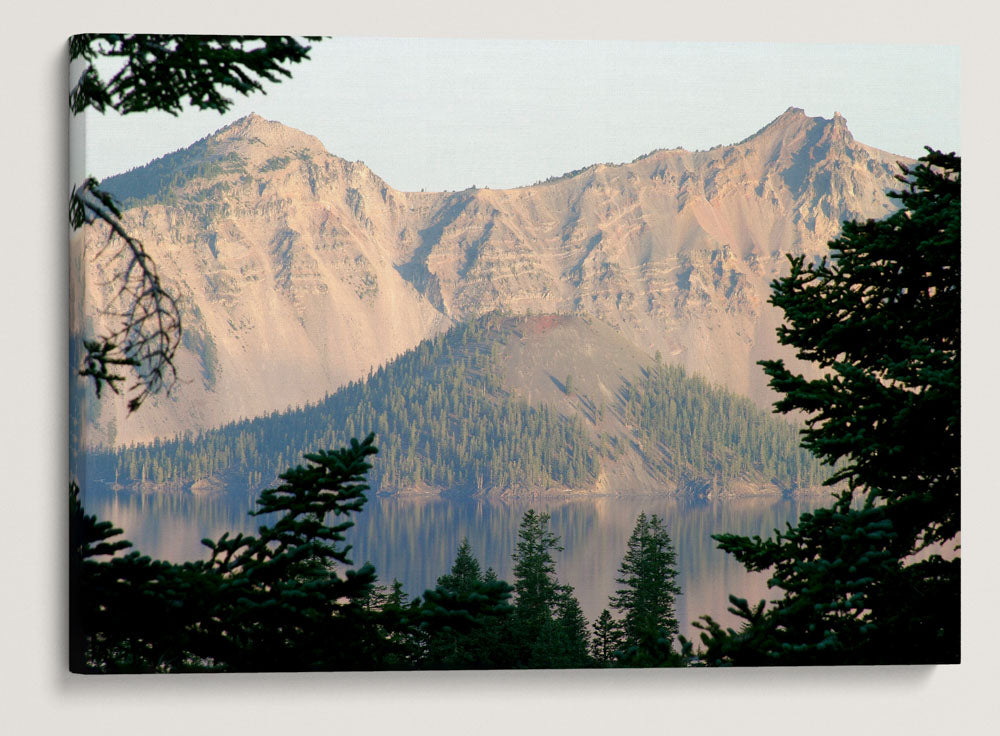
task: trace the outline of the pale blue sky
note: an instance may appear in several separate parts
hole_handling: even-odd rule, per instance
[[[100,179],[189,144],[251,111],[316,135],[332,154],[363,161],[398,190],[463,189],[472,185],[500,188],[524,185],[594,163],[629,161],[656,148],[703,149],[744,139],[791,106],[804,108],[808,115],[828,118],[839,110],[858,140],[894,153],[917,157],[925,144],[947,150],[959,150],[960,67],[958,46],[758,43],[708,43],[390,39],[329,39],[315,45],[311,60],[293,67],[293,78],[249,98],[239,98],[230,113],[189,112],[177,118],[160,113],[91,115],[87,131],[87,169]]]

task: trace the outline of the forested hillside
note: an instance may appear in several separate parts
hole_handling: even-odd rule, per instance
[[[787,489],[818,484],[824,477],[821,467],[797,446],[797,430],[739,397],[686,374],[683,369],[650,360],[612,390],[609,399],[587,395],[588,375],[549,377],[556,389],[530,404],[509,365],[515,353],[524,361],[525,343],[532,337],[536,353],[559,338],[558,326],[599,335],[606,352],[620,349],[589,324],[572,317],[513,317],[496,313],[457,325],[314,405],[224,426],[219,429],[94,457],[96,475],[103,481],[165,489],[237,487],[255,490],[275,483],[278,473],[312,448],[341,446],[374,430],[380,450],[370,475],[372,490],[381,493],[429,491],[463,495],[482,493],[530,493],[564,489],[634,492],[620,468],[615,475],[617,487],[602,485],[601,479],[618,466],[641,464],[642,473],[661,482],[660,490],[704,493],[736,482]]]

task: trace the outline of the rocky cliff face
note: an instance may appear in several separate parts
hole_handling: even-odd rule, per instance
[[[626,165],[597,165],[533,186],[507,190],[472,189],[453,193],[408,193],[395,190],[363,165],[330,155],[314,137],[252,115],[183,150],[105,182],[130,205],[126,218],[156,259],[162,275],[181,296],[187,336],[178,362],[183,380],[169,397],[160,398],[126,420],[123,405],[102,402],[93,441],[126,444],[314,401],[456,321],[493,310],[582,314],[602,320],[646,354],[655,353],[764,404],[772,400],[755,360],[784,354],[773,335],[780,316],[767,302],[770,281],[786,269],[785,252],[820,256],[844,219],[883,217],[895,206],[883,193],[898,186],[896,161],[910,161],[857,143],[839,114],[829,121],[792,108],[742,143],[699,152],[657,150]],[[86,314],[97,315],[108,294],[97,260],[87,257]],[[96,234],[89,233],[87,247],[97,246]]]
[[[102,402],[97,441],[145,441],[195,427],[207,427],[313,401],[451,324],[397,270],[400,232],[412,216],[407,203],[364,166],[328,154],[316,138],[252,115],[179,152],[106,182],[130,207],[125,216],[156,261],[161,276],[180,297],[185,334],[178,360],[180,380],[169,397],[159,397],[128,418],[121,403]],[[97,260],[88,260],[91,314],[98,314],[109,293]]]
[[[658,151],[623,166],[596,165],[574,175],[535,186],[506,191],[477,190],[454,195],[440,202],[408,267],[411,280],[448,316],[466,316],[494,308],[590,314],[614,326],[647,353],[660,350],[665,357],[761,402],[769,400],[757,360],[778,353],[773,333],[779,317],[767,303],[770,281],[786,269],[785,253],[823,254],[845,219],[883,217],[894,205],[883,193],[894,186],[897,158],[855,142],[839,114],[832,121],[807,117],[800,109],[792,109],[740,144],[704,152]]]

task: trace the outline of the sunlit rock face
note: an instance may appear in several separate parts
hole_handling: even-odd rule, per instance
[[[88,444],[141,442],[315,401],[457,321],[492,311],[577,314],[599,319],[645,355],[656,354],[766,405],[772,399],[756,360],[789,354],[775,342],[780,313],[767,302],[770,282],[787,269],[786,253],[821,256],[845,219],[881,218],[896,206],[884,193],[899,186],[897,161],[911,161],[855,142],[842,116],[827,120],[791,108],[743,142],[706,151],[658,150],[625,165],[599,164],[525,188],[434,193],[397,191],[362,164],[333,156],[312,136],[252,114],[185,149],[104,182],[127,203],[126,220],[156,260],[161,276],[180,297],[186,335],[177,360],[180,379],[170,396],[157,398],[126,418],[124,400],[91,401]],[[76,239],[83,276],[75,288],[84,306],[71,323],[75,333],[100,331],[109,318],[101,314],[111,295],[106,262],[94,256],[103,241],[95,231]]]

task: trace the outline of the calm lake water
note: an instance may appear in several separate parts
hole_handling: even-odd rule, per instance
[[[433,497],[386,497],[371,499],[348,534],[355,564],[372,561],[382,582],[400,579],[409,595],[419,595],[449,569],[461,540],[466,536],[484,568],[493,567],[503,579],[513,582],[513,554],[521,517],[530,508],[551,514],[550,529],[560,537],[564,551],[555,554],[559,581],[573,586],[586,616],[593,622],[617,587],[614,579],[639,512],[664,517],[675,546],[682,594],[676,605],[682,633],[698,641],[690,622],[705,613],[729,625],[736,621],[726,610],[730,592],[753,602],[771,597],[764,574],[750,574],[730,557],[717,549],[710,534],[728,532],[766,537],[803,513],[826,504],[826,498],[757,497],[700,502],[645,496],[640,497],[568,497],[506,501],[482,500],[450,500]],[[115,523],[142,553],[176,562],[205,558],[207,550],[199,541],[206,537],[214,539],[227,531],[255,533],[259,519],[248,515],[256,499],[251,495],[137,494],[95,487],[84,490],[84,504],[88,512]]]

